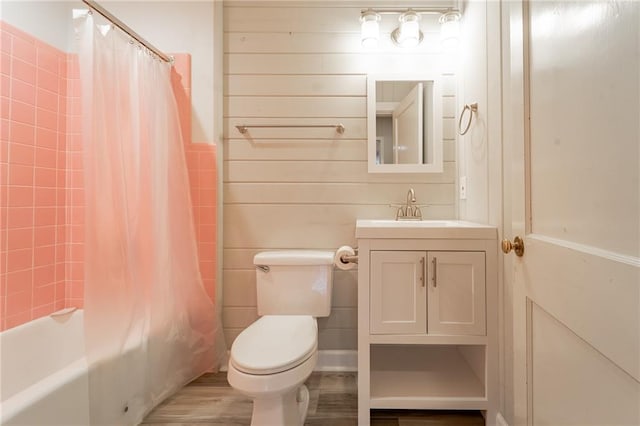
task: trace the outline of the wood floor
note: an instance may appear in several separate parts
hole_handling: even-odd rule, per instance
[[[250,425],[252,402],[230,387],[226,379],[226,373],[207,374],[192,382],[159,406],[146,417],[143,424],[161,426],[199,426],[210,425],[245,426]],[[357,382],[355,373],[314,373],[306,381],[310,394],[309,410],[305,425],[310,426],[350,426],[357,425]],[[371,426],[480,426],[485,424],[482,415],[476,411],[419,411],[397,410],[372,410]]]

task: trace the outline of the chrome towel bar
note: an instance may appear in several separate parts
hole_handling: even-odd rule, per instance
[[[246,134],[249,128],[334,128],[338,134],[344,134],[345,128],[343,124],[339,123],[340,124],[314,125],[237,125],[235,126],[241,134]]]

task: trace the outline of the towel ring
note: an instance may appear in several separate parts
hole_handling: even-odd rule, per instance
[[[465,135],[468,131],[470,127],[473,117],[473,113],[477,113],[478,107],[478,103],[473,103],[471,104],[465,104],[462,111],[460,115],[458,126],[458,133],[461,135]],[[466,125],[463,131],[462,129],[462,123],[464,115],[467,110],[469,111],[469,117]]]

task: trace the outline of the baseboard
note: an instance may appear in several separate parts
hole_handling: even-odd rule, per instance
[[[500,414],[502,413],[497,413],[496,418],[496,426],[509,426],[509,425],[502,415]]]
[[[357,350],[318,350],[318,360],[314,371],[346,371],[353,372],[357,371]]]
[[[314,371],[324,371],[328,372],[333,371],[346,371],[353,372],[357,371],[357,350],[319,350],[317,363]],[[220,371],[224,372],[227,371],[227,362],[226,360],[220,364]],[[229,355],[227,350],[227,360]]]

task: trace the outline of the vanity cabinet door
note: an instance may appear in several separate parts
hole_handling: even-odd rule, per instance
[[[441,252],[429,251],[428,256],[429,278],[428,287],[428,333],[443,335],[486,335],[485,302],[485,252]]]
[[[426,261],[427,253],[423,251],[372,251],[370,256],[370,334],[425,334],[427,328],[426,301]]]

